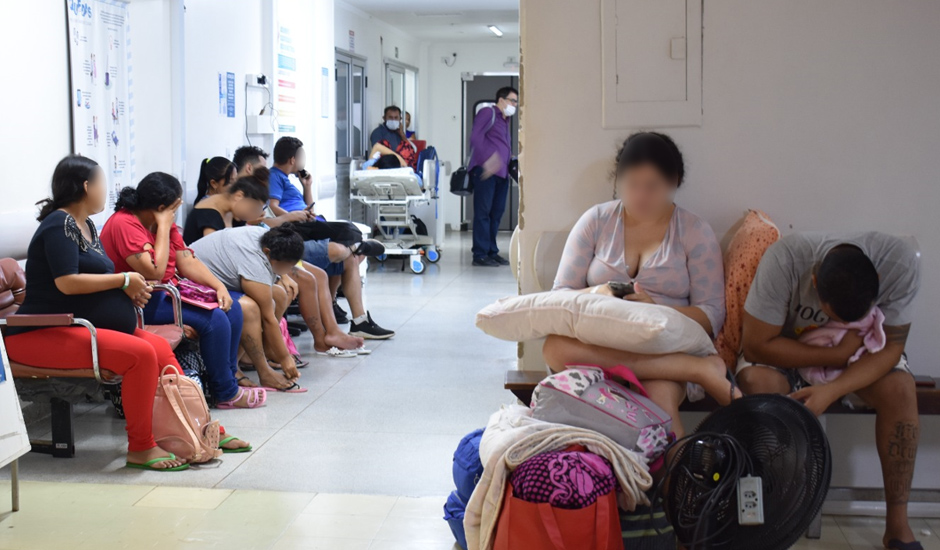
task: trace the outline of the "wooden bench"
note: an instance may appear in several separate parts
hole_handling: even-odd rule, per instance
[[[541,380],[545,378],[546,373],[541,371],[530,371],[510,370],[505,375],[504,388],[509,390],[523,403],[529,404],[535,388]],[[940,415],[940,379],[927,376],[915,376],[919,415]],[[830,487],[827,501],[884,501],[884,493],[882,489],[847,488],[843,487]],[[680,412],[700,412],[709,413],[720,407],[711,397],[707,397],[694,403],[686,401],[680,407]],[[838,400],[827,409],[825,415],[842,414],[874,414],[874,410],[869,408],[852,409],[843,405],[842,400]],[[911,490],[911,502],[938,502],[939,498],[936,491],[928,490]],[[821,537],[822,522],[821,513],[814,519],[807,532],[807,538],[817,539]],[[825,430],[825,417],[820,419]]]
[[[504,388],[511,391],[522,402],[528,404],[531,400],[532,393],[539,382],[546,377],[546,373],[539,371],[530,371],[510,370],[505,374]],[[919,415],[940,415],[940,379],[924,376],[916,376]],[[680,407],[681,412],[712,412],[718,408],[718,404],[707,395],[705,399],[692,403],[686,401]],[[840,400],[832,405],[827,409],[826,414],[875,414],[871,408],[853,409],[844,406]]]

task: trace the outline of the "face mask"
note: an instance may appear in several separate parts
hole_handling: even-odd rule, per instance
[[[511,105],[507,105],[503,112],[506,117],[510,117],[514,115],[516,112],[516,108],[515,106],[510,104]]]
[[[396,131],[399,129],[400,125],[400,121],[396,120],[390,120],[385,122],[386,127],[390,130],[392,131]]]

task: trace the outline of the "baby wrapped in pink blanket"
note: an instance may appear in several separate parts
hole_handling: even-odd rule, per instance
[[[857,330],[863,338],[863,346],[848,360],[847,364],[851,364],[858,360],[864,353],[875,353],[882,350],[887,342],[883,326],[885,316],[878,307],[874,308],[860,320],[850,323],[830,321],[818,329],[804,332],[799,339],[800,342],[810,345],[822,347],[833,347],[839,344],[849,330]],[[799,369],[800,376],[812,385],[826,384],[833,381],[843,372],[844,368],[824,367],[808,367]]]

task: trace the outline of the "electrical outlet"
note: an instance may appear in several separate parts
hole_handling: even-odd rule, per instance
[[[762,525],[764,521],[763,507],[762,480],[760,477],[746,476],[739,479],[737,488],[738,506],[738,523],[743,526],[752,525]]]

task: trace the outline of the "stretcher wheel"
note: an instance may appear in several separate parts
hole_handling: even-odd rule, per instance
[[[425,266],[421,259],[421,255],[416,255],[411,257],[410,266],[411,271],[415,274],[422,274],[425,270]]]
[[[377,256],[375,256],[375,260],[381,263],[384,263],[387,259],[387,254],[381,254]]]
[[[437,263],[440,259],[440,251],[434,247],[430,247],[426,249],[425,254],[426,259],[431,263]]]

